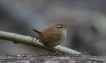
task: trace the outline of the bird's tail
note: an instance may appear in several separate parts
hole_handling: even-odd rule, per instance
[[[35,29],[32,30],[36,32],[39,37],[41,33],[41,32]]]

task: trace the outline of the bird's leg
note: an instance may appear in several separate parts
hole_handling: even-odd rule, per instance
[[[36,40],[37,41],[40,39],[37,37]]]
[[[44,47],[44,51],[43,54],[46,55],[47,55],[46,48],[47,47]]]
[[[53,55],[58,55],[63,54],[57,51],[53,48],[52,47],[53,53],[54,51]]]

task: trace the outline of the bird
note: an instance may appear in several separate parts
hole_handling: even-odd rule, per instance
[[[37,38],[40,40],[38,41],[42,43],[48,48],[52,48],[52,49],[56,46],[61,44],[64,40],[66,36],[67,27],[69,27],[65,24],[60,22],[55,22],[57,23],[54,23],[45,28],[44,30],[40,31],[39,31],[35,29],[33,29],[34,33],[35,31],[37,35]],[[57,51],[56,52],[57,54]]]

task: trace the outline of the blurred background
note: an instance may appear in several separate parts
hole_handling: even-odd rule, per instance
[[[0,0],[0,31],[4,31],[16,33],[29,36],[36,37],[36,33],[31,30],[34,28],[40,31],[44,29],[46,27],[55,22],[63,22],[68,25],[72,25],[72,27],[69,27],[67,31],[67,36],[65,40],[61,45],[68,47],[83,53],[83,54],[96,55],[106,55],[106,4],[106,0]],[[27,54],[42,53],[43,50],[38,48],[26,45],[20,44],[15,44],[9,41],[4,40],[0,40],[0,53],[11,54]]]

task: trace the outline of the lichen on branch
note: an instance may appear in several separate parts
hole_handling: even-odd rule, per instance
[[[9,40],[11,42],[24,44],[36,47],[42,48],[46,47],[40,42],[36,41],[36,38],[35,38],[28,36],[18,34],[14,33],[7,32],[3,31],[0,31],[0,39],[7,40]],[[72,49],[62,46],[58,45],[59,46],[54,47],[54,49],[62,53],[71,54],[81,54],[81,53]],[[48,50],[52,51],[52,49],[45,48]]]

